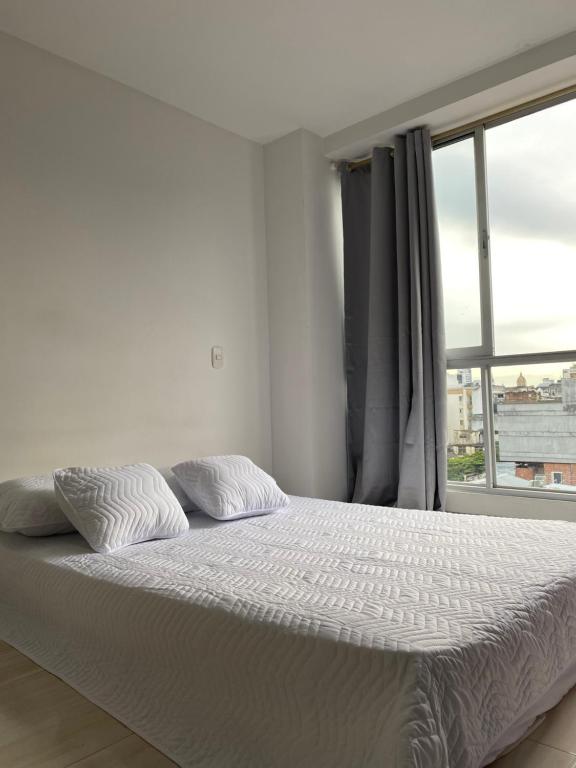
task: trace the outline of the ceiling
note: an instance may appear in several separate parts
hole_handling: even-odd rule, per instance
[[[265,142],[301,127],[325,136],[526,49],[576,29],[576,2],[572,0],[547,0],[539,3],[520,0],[282,0],[27,0],[0,0],[0,29],[252,140]]]

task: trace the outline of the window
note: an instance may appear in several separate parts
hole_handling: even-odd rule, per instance
[[[474,143],[472,138],[466,138],[434,153],[434,168],[437,204],[440,221],[451,223],[440,228],[440,244],[442,256],[442,272],[445,306],[447,345],[451,347],[464,347],[480,345],[480,296],[478,271],[476,195],[474,161]]]
[[[563,99],[547,107],[483,125],[437,145],[433,154],[434,176],[439,222],[447,345],[448,481],[481,489],[504,488],[530,494],[576,493],[576,141],[576,100]]]
[[[480,385],[480,369],[464,370],[448,370],[447,381],[447,416],[448,438],[448,481],[463,482],[468,484],[481,485],[485,482],[485,463],[483,439],[483,427]],[[460,405],[465,402],[465,406]]]

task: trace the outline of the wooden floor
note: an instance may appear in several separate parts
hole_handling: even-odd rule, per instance
[[[55,677],[6,644],[0,642],[0,768],[168,768],[176,765],[110,716]]]
[[[106,713],[88,701],[64,683],[9,646],[0,642],[0,768],[173,768],[175,764]],[[492,768],[576,768],[576,687],[546,718],[545,722],[512,752],[492,764]]]

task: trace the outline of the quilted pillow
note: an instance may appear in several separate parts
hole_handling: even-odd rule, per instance
[[[65,515],[97,553],[110,553],[128,545],[153,539],[175,537],[189,530],[188,521],[178,501],[159,472],[148,464],[133,464],[128,466],[97,468],[75,467],[54,471],[54,487],[57,499]]]
[[[74,528],[63,513],[55,497],[53,481],[51,475],[38,475],[0,482],[0,531],[11,533],[15,532],[30,536],[45,536],[55,534],[72,532]]]
[[[274,479],[257,466],[248,457],[232,455],[201,458],[181,463],[171,468],[189,497],[201,510],[218,520],[229,520],[269,513],[289,505],[289,499],[279,488]]]

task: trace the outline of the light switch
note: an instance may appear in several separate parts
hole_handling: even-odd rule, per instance
[[[219,369],[223,368],[224,364],[224,357],[223,348],[220,346],[213,346],[211,352],[212,367],[215,369]]]

